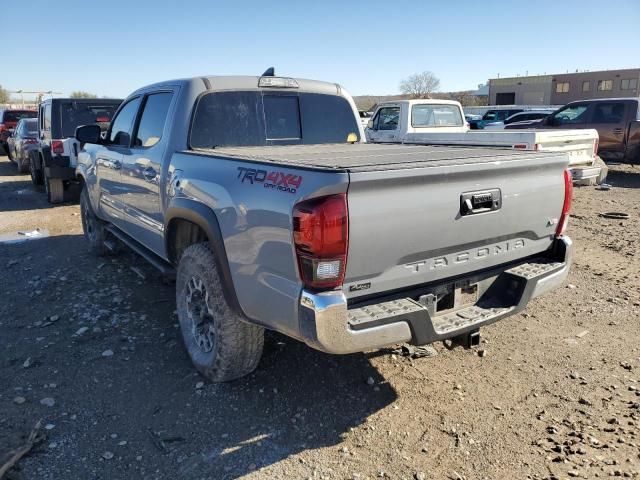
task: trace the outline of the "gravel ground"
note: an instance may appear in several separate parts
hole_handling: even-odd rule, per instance
[[[27,176],[18,174],[5,157],[0,158],[0,235],[46,228],[51,236],[18,244],[0,243],[0,290],[0,467],[8,460],[11,450],[23,445],[37,421],[41,422],[34,447],[6,477],[13,479],[127,479],[132,478],[245,479],[550,479],[640,476],[640,215],[640,168],[613,165],[609,180],[614,189],[576,188],[569,234],[575,241],[575,263],[566,285],[531,303],[525,312],[483,329],[481,350],[448,349],[436,344],[431,356],[414,360],[393,349],[346,356],[329,356],[277,334],[268,334],[263,359],[254,374],[229,384],[209,384],[195,373],[182,346],[175,313],[174,292],[144,261],[129,253],[104,260],[86,253],[77,205],[47,206],[43,193],[34,191]],[[597,215],[605,211],[629,212],[628,220],[608,220]]]

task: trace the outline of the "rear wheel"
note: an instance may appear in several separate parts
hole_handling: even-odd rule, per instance
[[[49,203],[54,204],[62,203],[64,198],[64,187],[62,179],[52,179],[48,177],[44,179],[45,189]]]
[[[33,155],[30,155],[29,158],[30,173],[32,184],[37,187],[43,183],[42,171],[36,168],[35,160]]]
[[[245,322],[229,305],[225,298],[216,259],[207,242],[186,247],[179,261],[176,284],[177,309],[184,343],[194,365],[201,374],[215,382],[229,381],[247,375],[257,367],[262,354],[264,339],[264,328]]]
[[[15,163],[15,159],[11,152],[11,150],[8,145],[7,143],[5,149],[8,157],[10,161]]]
[[[80,202],[81,218],[84,236],[88,244],[90,253],[100,256],[108,255],[112,251],[104,244],[108,234],[106,228],[106,223],[97,217],[94,212],[91,205],[88,192],[86,186],[84,186],[80,196]]]

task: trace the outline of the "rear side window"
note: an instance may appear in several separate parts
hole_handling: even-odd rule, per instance
[[[159,142],[162,136],[163,131],[172,97],[172,93],[166,92],[149,95],[146,100],[134,143],[134,147],[150,148]]]
[[[463,126],[463,121],[459,110],[456,106],[450,105],[431,105],[427,104],[421,105],[417,104],[412,107],[412,127],[435,127],[458,126]]]
[[[312,144],[345,143],[350,132],[359,135],[357,119],[348,101],[341,96],[292,92],[270,91],[239,91],[235,92],[210,92],[202,96],[196,104],[190,134],[190,148],[214,148],[220,146],[259,146],[277,144]]]
[[[111,130],[109,136],[109,140],[111,144],[125,146],[129,146],[134,122],[141,101],[140,97],[136,97],[125,104],[117,114],[111,126]]]
[[[74,137],[76,128],[83,125],[96,124],[100,125],[103,130],[107,129],[119,104],[108,104],[77,102],[60,103],[60,111],[62,122],[62,132],[63,138]]]
[[[621,123],[625,117],[625,105],[622,103],[599,103],[595,105],[593,116],[593,123],[610,123],[614,124]]]
[[[44,108],[44,113],[43,128],[46,132],[51,130],[51,103],[47,103]]]

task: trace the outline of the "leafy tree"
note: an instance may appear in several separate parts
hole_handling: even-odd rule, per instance
[[[97,98],[97,95],[88,92],[82,91],[73,91],[70,96],[72,98]]]
[[[403,94],[408,95],[413,98],[430,98],[431,94],[440,89],[440,81],[431,71],[424,71],[424,72],[411,75],[400,82],[400,89]]]
[[[9,92],[0,85],[0,104],[2,104],[9,103],[10,97],[10,96]]]

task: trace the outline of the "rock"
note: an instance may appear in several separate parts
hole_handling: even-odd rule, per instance
[[[114,352],[110,349],[106,349],[108,350],[103,351],[101,355],[104,357],[109,357],[113,356]]]
[[[198,389],[202,389],[204,386],[204,382],[200,381],[196,383],[195,388]]]
[[[423,472],[416,472],[414,475],[415,480],[426,480],[427,478],[425,473]]]
[[[120,446],[124,446],[127,445],[128,442],[125,440],[121,441],[117,444]]]
[[[486,356],[487,355],[487,351],[484,349],[479,349],[477,353],[478,356],[482,358]]]
[[[577,401],[582,405],[585,405],[590,406],[593,404],[587,399],[582,397]]]
[[[31,357],[28,357],[23,363],[23,368],[28,368],[31,364]]]
[[[87,332],[89,329],[89,327],[84,326],[80,328],[75,332],[76,337],[77,336],[80,336]]]
[[[342,447],[340,450],[341,453],[348,454],[349,452],[349,451],[347,447]]]
[[[574,371],[570,373],[569,376],[571,379],[575,379],[574,380],[579,378],[579,372],[575,371]]]
[[[139,461],[143,460],[142,459],[142,457],[143,456],[140,455],[136,456],[136,460]]]
[[[579,476],[579,472],[575,470],[570,470],[566,473],[571,477],[577,477]]]
[[[366,383],[371,386],[375,384],[375,380],[370,376],[369,378],[368,376]]]
[[[51,430],[56,426],[53,424],[48,424],[43,427],[47,430]]]
[[[569,284],[568,283],[567,288],[572,289],[576,289],[577,287],[577,286],[573,284]]]
[[[50,407],[52,407],[55,405],[55,401],[53,398],[49,397],[46,397],[40,400],[40,404]]]
[[[13,399],[14,403],[15,403],[19,405],[25,403],[26,399],[24,397],[20,396],[17,396]]]
[[[114,456],[114,454],[113,453],[109,451],[105,451],[102,455],[102,458],[109,460],[113,458]]]

